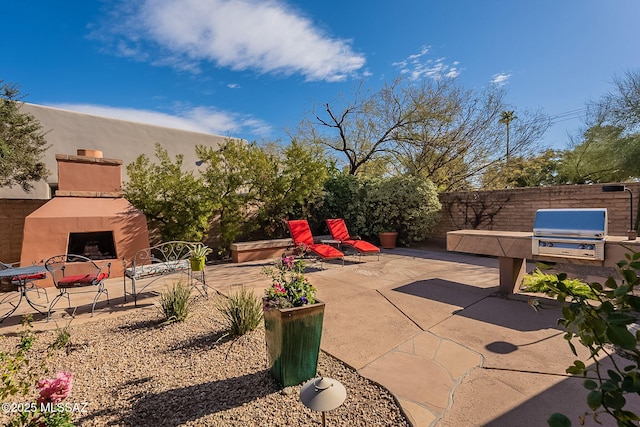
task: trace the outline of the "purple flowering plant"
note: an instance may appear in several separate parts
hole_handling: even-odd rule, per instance
[[[304,260],[293,256],[283,256],[274,263],[274,265],[263,269],[263,272],[271,278],[271,285],[265,290],[264,301],[264,305],[265,309],[276,308],[285,308],[298,307],[315,303],[316,288],[309,283],[308,279],[304,276],[305,264]]]

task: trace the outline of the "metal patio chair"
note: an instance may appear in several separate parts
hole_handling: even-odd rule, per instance
[[[54,256],[45,261],[45,267],[51,276],[58,293],[51,303],[48,310],[47,319],[49,319],[53,308],[62,297],[67,298],[69,307],[71,307],[70,295],[75,294],[95,292],[96,294],[93,300],[91,311],[91,316],[93,316],[95,306],[100,296],[104,294],[107,299],[107,303],[110,303],[107,289],[104,284],[105,280],[110,277],[111,262],[101,266],[94,261],[84,256],[72,254],[59,255]]]

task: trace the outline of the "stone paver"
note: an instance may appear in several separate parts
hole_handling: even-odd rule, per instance
[[[321,348],[357,370],[362,375],[379,383],[391,391],[415,427],[544,426],[550,413],[558,411],[567,414],[578,426],[578,417],[586,411],[586,393],[581,380],[567,377],[563,372],[575,359],[556,324],[561,314],[556,304],[536,314],[526,302],[527,295],[515,295],[508,299],[495,296],[499,284],[497,259],[445,252],[398,249],[384,252],[378,261],[373,257],[350,257],[344,266],[339,263],[311,264],[307,276],[318,290],[318,297],[327,303]],[[261,295],[270,280],[260,272],[269,261],[207,266],[206,275],[211,292],[227,293],[241,285]],[[88,294],[73,324],[98,320],[135,310],[130,298],[126,305],[122,298],[122,278],[107,281],[112,303],[108,306],[99,302],[94,318],[90,318],[88,312],[92,295]],[[18,332],[21,313],[32,311],[26,304],[0,326],[0,333]],[[55,329],[56,321],[46,322],[43,316],[35,315],[34,329]],[[153,297],[140,300],[141,309],[153,309]],[[640,414],[640,402],[635,399],[630,401],[630,409]],[[58,310],[53,318],[58,318],[65,310]]]

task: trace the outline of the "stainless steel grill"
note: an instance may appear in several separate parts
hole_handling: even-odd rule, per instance
[[[590,209],[541,209],[536,212],[533,231],[532,248],[533,255],[598,260],[604,260],[604,250],[607,233],[607,208],[592,208]]]

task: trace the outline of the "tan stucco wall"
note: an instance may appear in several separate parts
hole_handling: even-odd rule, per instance
[[[51,174],[46,182],[35,183],[35,189],[30,193],[25,193],[19,187],[7,188],[0,188],[0,198],[25,199],[45,199],[50,197],[49,183],[57,183],[56,154],[76,155],[78,149],[101,150],[106,158],[123,160],[123,181],[127,181],[126,165],[130,164],[141,154],[145,154],[154,162],[154,144],[158,143],[166,149],[171,158],[181,153],[184,157],[183,166],[185,170],[197,170],[194,146],[199,145],[215,147],[224,142],[227,137],[187,131],[113,119],[25,103],[21,111],[32,114],[41,123],[47,142],[52,146],[45,152],[44,161]]]

